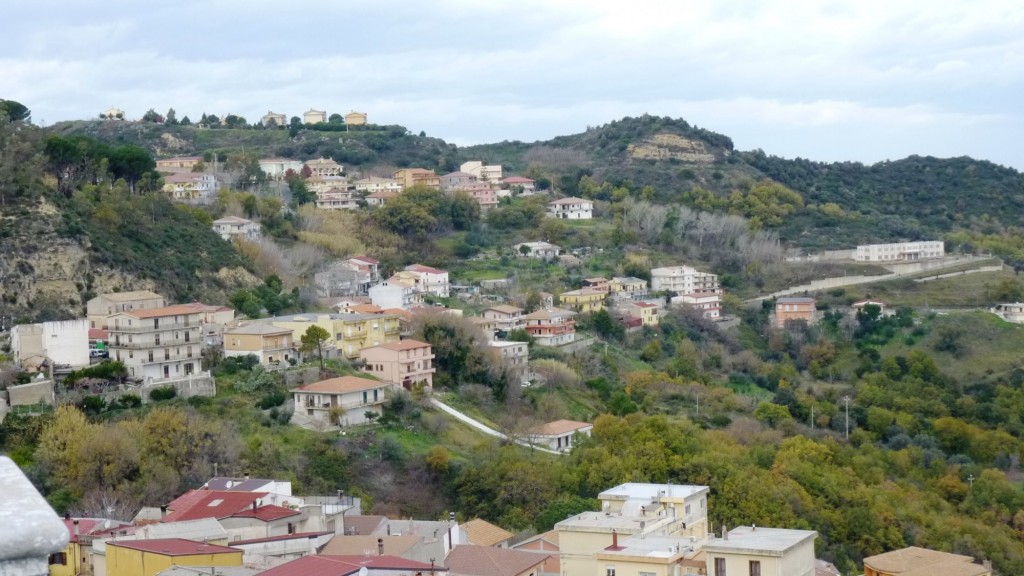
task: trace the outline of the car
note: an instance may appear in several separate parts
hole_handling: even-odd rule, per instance
[[[90,352],[90,358],[109,358],[109,350],[91,349]]]

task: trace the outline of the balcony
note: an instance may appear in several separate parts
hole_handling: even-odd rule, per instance
[[[182,339],[174,340],[162,340],[158,343],[152,342],[119,342],[115,341],[108,344],[111,350],[123,349],[128,350],[162,350],[163,348],[174,347],[195,346],[197,349],[202,347],[202,342],[194,339],[186,341]]]
[[[197,321],[189,321],[178,323],[165,323],[161,322],[158,326],[153,326],[152,323],[145,323],[141,325],[134,325],[130,326],[120,325],[116,326],[112,325],[108,327],[109,334],[122,333],[132,333],[161,332],[170,330],[181,329],[201,328],[203,322]]]

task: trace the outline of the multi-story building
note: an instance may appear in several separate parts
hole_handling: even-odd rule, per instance
[[[812,297],[783,297],[777,299],[775,303],[775,309],[773,319],[773,325],[778,328],[784,328],[788,322],[801,321],[813,326],[818,319],[815,299]]]
[[[312,177],[340,177],[345,169],[331,158],[321,158],[305,162],[304,168],[309,168]]]
[[[356,191],[361,193],[370,194],[378,192],[387,191],[398,193],[402,192],[402,186],[398,181],[393,179],[370,176],[366,178],[360,179],[353,182],[353,186]]]
[[[176,305],[160,308],[118,312],[108,317],[109,346],[111,357],[124,363],[131,377],[155,380],[169,379],[194,374],[200,371],[200,361],[203,339],[204,312],[191,305]]]
[[[333,349],[343,356],[350,359],[359,358],[361,349],[399,341],[400,335],[400,321],[398,316],[389,314],[361,314],[357,313],[329,314],[311,313],[281,316],[259,320],[271,325],[292,330],[292,342],[301,342],[301,338],[311,326],[316,325],[327,331],[332,336],[326,344],[328,349]]]
[[[387,382],[354,376],[344,376],[321,381],[298,387],[292,391],[295,404],[294,418],[299,425],[307,425],[321,423],[328,426],[344,426],[368,423],[367,412],[383,415],[383,405],[386,400],[386,391],[391,386]]]
[[[465,173],[475,176],[478,180],[488,182],[499,182],[502,178],[502,165],[485,165],[480,161],[469,161],[461,165],[459,171]]]
[[[327,123],[327,112],[325,111],[311,109],[303,113],[303,124],[310,124]]]
[[[574,310],[583,313],[590,313],[599,311],[604,308],[604,301],[607,296],[607,292],[598,289],[586,288],[564,292],[559,297],[560,304]]]
[[[261,122],[264,127],[280,127],[287,126],[289,122],[286,114],[276,113],[269,110],[266,114],[261,117]]]
[[[107,329],[107,319],[110,315],[121,312],[159,308],[166,306],[165,299],[160,295],[148,290],[141,291],[119,292],[97,296],[87,301],[87,317],[89,321],[89,327],[95,329]]]
[[[919,241],[917,242],[909,242],[882,244],[862,245],[857,246],[853,256],[855,261],[877,262],[898,261],[914,261],[926,259],[941,258],[945,256],[945,247],[943,241]]]
[[[703,545],[706,561],[706,573],[710,576],[724,576],[738,574],[748,574],[752,576],[779,574],[790,576],[815,576],[816,570],[815,563],[814,542],[817,536],[815,531],[746,526],[741,526],[723,533],[723,537],[712,539]],[[942,572],[928,572],[933,575]]]
[[[548,308],[536,311],[523,317],[526,323],[525,329],[538,345],[549,346],[558,346],[570,343],[575,340],[575,312],[556,308]]]
[[[290,170],[295,176],[300,174],[304,165],[302,161],[283,158],[269,158],[259,160],[259,164],[262,171],[270,178],[276,180],[283,180]]]
[[[411,339],[364,348],[359,355],[365,363],[364,370],[370,374],[386,382],[409,389],[422,382],[428,390],[432,388],[434,368],[432,348],[430,344]]]
[[[218,188],[217,180],[213,174],[203,173],[180,172],[168,175],[164,179],[163,191],[169,194],[172,199],[178,201],[201,201],[210,200],[216,192]]]
[[[488,345],[493,355],[494,360],[513,371],[522,381],[529,374],[529,350],[527,342],[509,341],[489,341]]]
[[[440,297],[448,297],[450,293],[449,271],[439,269],[419,264],[412,264],[404,268],[405,272],[410,273],[415,280],[415,289],[421,292],[428,293]]]
[[[440,182],[441,190],[449,192],[459,189],[467,185],[478,182],[478,177],[472,174],[460,171],[456,171],[444,175],[440,177]]]
[[[258,322],[252,322],[228,329],[224,333],[223,341],[225,357],[256,355],[264,366],[276,365],[298,357],[292,329],[280,327]]]
[[[186,157],[176,157],[156,160],[156,167],[157,171],[167,173],[189,172],[193,170],[197,164],[203,162],[203,157],[199,156],[190,156]]]
[[[592,219],[593,215],[593,201],[575,197],[570,197],[553,201],[548,204],[547,212],[547,216],[564,219]]]
[[[333,188],[326,191],[316,193],[315,205],[318,209],[339,210],[354,210],[359,208],[359,196],[353,191],[337,188]]]
[[[11,330],[11,351],[15,359],[24,370],[34,372],[44,365],[66,367],[74,369],[88,366],[90,362],[89,349],[89,322],[85,319],[51,321],[40,323],[15,325]]]
[[[629,316],[640,320],[641,326],[655,326],[659,324],[659,306],[655,303],[643,301],[629,301],[622,303],[619,309]]]
[[[480,205],[481,210],[485,212],[496,206],[498,202],[496,192],[490,185],[484,182],[477,182],[475,183],[467,184],[460,187],[453,191],[454,194],[465,193],[476,201]]]
[[[672,294],[671,302],[686,304],[701,311],[705,318],[719,318],[721,314],[721,298],[722,292],[717,275],[709,273],[701,272],[692,267],[683,265],[672,267],[656,268],[651,270],[651,292],[658,292],[663,291]]]
[[[418,185],[420,185],[439,190],[441,186],[441,181],[439,176],[431,170],[420,168],[403,168],[394,172],[392,178],[401,185],[403,189]]]
[[[350,111],[344,115],[345,124],[350,126],[365,125],[368,123],[368,117],[367,113],[354,111]]]
[[[495,330],[506,332],[516,329],[525,327],[525,321],[523,317],[523,309],[514,306],[502,304],[488,308],[483,311],[482,316],[486,319],[493,321]]]
[[[647,281],[634,277],[613,277],[609,283],[610,292],[613,298],[620,299],[630,299],[645,296],[648,292],[648,288]]]
[[[262,236],[261,224],[250,220],[234,216],[227,216],[214,221],[212,224],[213,231],[220,235],[224,240],[229,241],[235,238],[247,240],[259,240]]]
[[[367,291],[372,303],[383,309],[393,308],[407,310],[423,302],[423,293],[418,291],[414,287],[414,281],[394,281],[390,280],[371,286]]]

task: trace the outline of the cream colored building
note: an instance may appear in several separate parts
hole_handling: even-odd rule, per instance
[[[465,173],[475,176],[478,180],[488,182],[499,183],[502,179],[503,171],[501,165],[485,165],[480,161],[471,161],[461,164],[459,171]]]
[[[613,277],[609,283],[611,295],[615,298],[627,299],[646,295],[648,292],[648,286],[647,281],[640,278],[632,277]]]
[[[306,124],[310,124],[327,123],[327,112],[313,109],[311,109],[303,113],[303,122]]]
[[[166,305],[165,297],[148,290],[141,291],[119,292],[96,296],[87,302],[87,316],[90,328],[107,329],[107,318],[115,313],[160,308]]]
[[[398,182],[404,189],[417,185],[421,185],[438,190],[441,188],[441,179],[434,171],[421,168],[403,168],[394,172],[392,178]]]
[[[77,369],[90,365],[89,347],[89,325],[87,319],[80,319],[16,325],[11,329],[10,346],[15,359],[24,370],[34,373],[45,361],[57,366],[64,366]]]
[[[722,292],[717,274],[701,272],[692,267],[683,265],[672,267],[656,268],[651,270],[651,292],[658,292],[663,291],[672,293],[671,301],[673,304],[680,303],[687,305],[700,311],[705,318],[715,319],[721,317],[721,300]]]
[[[517,329],[522,329],[525,325],[525,321],[523,317],[524,310],[518,307],[505,304],[490,307],[483,311],[482,316],[487,319],[493,321],[495,329],[506,332]]]
[[[304,163],[299,160],[295,160],[284,158],[268,158],[259,160],[259,164],[262,171],[270,178],[276,180],[280,180],[284,179],[290,169],[296,175],[301,173]]]
[[[297,358],[297,349],[291,329],[279,327],[262,323],[255,322],[243,324],[225,331],[223,340],[225,357],[245,356],[252,354],[257,356],[263,365],[275,365]]]
[[[857,246],[854,255],[854,261],[877,262],[900,261],[914,261],[927,259],[942,258],[945,254],[944,241],[919,241],[917,242],[909,242],[882,244],[864,245]]]
[[[313,425],[318,423],[329,426],[345,426],[367,423],[366,413],[371,412],[379,415],[383,414],[383,405],[387,399],[386,392],[389,387],[388,383],[372,379],[353,376],[344,376],[321,381],[298,387],[292,391],[295,404],[294,418],[299,425]]]
[[[214,174],[204,173],[180,172],[171,174],[165,177],[163,189],[172,199],[178,201],[209,200],[219,188]]]
[[[366,348],[361,351],[360,356],[365,363],[364,371],[386,382],[408,389],[423,381],[427,389],[431,389],[433,376],[435,371],[431,344],[409,339]]]
[[[203,340],[204,312],[195,306],[186,304],[159,308],[121,312],[111,315],[108,320],[110,358],[124,362],[130,377],[156,380],[170,379],[194,374],[200,371]]]
[[[624,304],[621,308],[630,316],[640,319],[642,326],[658,326],[660,319],[658,305],[650,302],[638,301],[632,301]]]
[[[575,341],[575,319],[576,313],[571,311],[557,308],[547,308],[542,310],[538,310],[522,317],[526,323],[525,329],[538,345],[547,346],[560,346]]]
[[[157,171],[162,172],[172,173],[192,170],[203,161],[203,156],[190,156],[186,157],[177,157],[155,160]]]
[[[353,191],[338,188],[334,188],[323,192],[316,192],[315,206],[319,209],[334,210],[354,210],[359,208],[359,196]]]
[[[213,231],[219,235],[226,241],[230,241],[235,238],[254,241],[259,240],[262,236],[262,229],[260,224],[247,219],[234,216],[227,216],[213,221],[212,226]]]
[[[334,350],[345,358],[352,359],[360,357],[360,351],[365,348],[400,341],[400,320],[398,316],[387,314],[363,314],[355,313],[335,314],[309,313],[281,316],[259,320],[265,323],[292,330],[292,339],[297,345],[310,326],[316,325],[326,330],[331,337],[326,344],[328,350]]]
[[[288,126],[288,119],[285,114],[277,113],[268,110],[268,112],[262,117],[261,122],[264,127],[272,125],[276,127]]]
[[[362,112],[351,111],[344,115],[344,120],[346,125],[354,126],[357,125],[366,125],[368,122],[368,118],[366,113]]]
[[[607,296],[607,292],[601,290],[589,288],[581,288],[581,289],[564,292],[559,296],[560,305],[582,313],[591,313],[599,311],[604,308],[604,301]]]
[[[403,189],[401,184],[396,180],[389,178],[383,178],[371,176],[366,178],[360,179],[353,182],[354,189],[358,192],[369,194],[377,192],[386,191],[400,193]]]
[[[340,177],[344,171],[344,167],[336,162],[331,158],[320,158],[305,162],[304,167],[309,169],[311,173],[311,177]]]
[[[555,451],[567,451],[572,449],[577,434],[589,437],[593,428],[592,423],[568,420],[563,419],[547,423],[531,431],[529,436],[531,444],[536,444]]]
[[[710,540],[703,546],[708,576],[726,576],[739,575],[762,576],[784,575],[789,576],[815,576],[815,559],[814,542],[817,536],[815,531],[745,526],[740,526],[724,533],[724,537]]]

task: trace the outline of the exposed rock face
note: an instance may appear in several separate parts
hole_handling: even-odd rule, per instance
[[[630,158],[643,160],[650,159],[657,160],[673,158],[684,162],[704,164],[716,162],[717,158],[708,145],[703,142],[674,134],[663,133],[650,136],[638,144],[630,144],[627,151]]]

